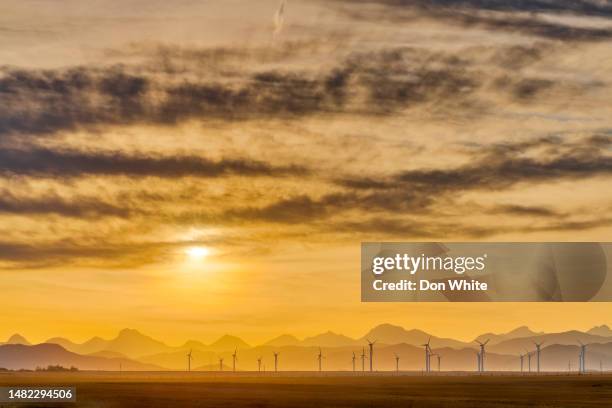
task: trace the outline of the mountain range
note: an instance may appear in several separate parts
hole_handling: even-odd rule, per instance
[[[361,368],[361,353],[367,354],[367,340],[376,341],[376,370],[391,370],[395,368],[395,355],[400,356],[401,368],[407,370],[420,370],[424,364],[423,344],[430,341],[433,352],[440,355],[442,370],[473,370],[476,365],[477,341],[489,341],[487,345],[487,369],[504,371],[519,369],[519,354],[534,353],[534,342],[542,343],[541,365],[543,370],[555,371],[567,370],[568,365],[578,366],[578,341],[588,344],[587,365],[596,368],[603,366],[612,367],[612,330],[606,325],[598,326],[584,332],[575,330],[556,333],[535,332],[524,326],[502,334],[486,333],[476,337],[472,342],[434,336],[424,331],[388,324],[381,324],[371,329],[363,337],[353,338],[330,331],[302,339],[288,334],[282,335],[260,345],[252,346],[236,336],[225,335],[208,345],[196,340],[190,340],[179,346],[172,346],[132,329],[123,329],[112,339],[93,338],[83,343],[76,343],[61,337],[52,338],[41,344],[33,345],[23,336],[16,334],[0,345],[0,367],[11,369],[31,369],[52,364],[77,367],[84,370],[117,370],[120,366],[125,370],[180,370],[185,368],[187,352],[192,351],[193,360],[192,367],[203,370],[218,369],[222,357],[226,369],[232,364],[232,352],[238,350],[238,370],[257,370],[257,359],[262,358],[263,367],[273,367],[272,354],[279,351],[281,356],[279,365],[281,370],[313,370],[317,367],[315,359],[320,347],[325,355],[324,365],[327,370],[352,370],[352,357],[355,352],[357,369]],[[437,367],[437,357],[431,367]],[[533,367],[535,371],[535,357],[532,357]],[[364,359],[364,365],[368,368],[369,362]],[[525,370],[528,363],[525,357]]]

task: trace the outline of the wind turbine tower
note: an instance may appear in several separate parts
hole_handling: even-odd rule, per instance
[[[435,354],[436,358],[437,356],[438,368],[438,372],[442,371],[441,370],[441,356],[439,354]]]
[[[373,370],[373,347],[376,341],[370,341],[368,338],[367,340],[369,347],[369,358],[370,372],[374,371]]]
[[[397,354],[393,354],[395,355],[396,367],[396,372],[399,372],[399,364],[400,358]]]
[[[362,348],[361,360],[362,368],[362,372],[365,372],[365,360],[367,357],[365,353],[365,348]]]
[[[276,373],[278,370],[278,355],[281,353],[277,352],[274,352],[274,369]]]
[[[190,351],[187,355],[187,371],[190,372],[191,370],[192,352],[192,350],[190,350]]]
[[[524,363],[524,355],[522,354],[520,354],[520,372],[523,373],[524,369],[523,371]]]
[[[258,372],[262,372],[261,371],[262,358],[260,356],[257,360],[258,366]]]
[[[352,371],[355,372],[356,370],[356,357],[355,352],[353,352],[352,357]]]
[[[223,360],[224,360],[221,356],[219,359],[219,363],[220,371],[223,371]]]
[[[480,352],[476,352],[477,360],[477,372],[481,372],[481,363]]]
[[[537,373],[540,373],[540,362],[541,346],[543,343],[544,342],[538,343],[534,342],[534,343],[536,347],[536,355],[537,369]]]
[[[483,342],[477,341],[477,342],[480,346],[480,368],[481,372],[485,372],[485,348],[486,344],[491,340],[489,339],[487,339],[487,340]]]
[[[425,372],[430,372],[430,354],[431,356],[430,341],[431,339],[429,338],[427,343],[421,345],[425,347]]]
[[[318,364],[318,368],[319,372],[322,372],[322,359],[325,357],[323,357],[321,348],[319,348],[319,352],[317,356]]]
[[[236,370],[237,354],[237,347],[232,355],[233,364],[232,369],[233,367],[233,372],[237,371]]]
[[[530,353],[527,351],[526,351],[528,359],[528,372],[531,373],[531,353]]]
[[[580,345],[579,366],[579,372],[582,373],[586,373],[586,349],[587,345],[583,344],[582,342],[578,341]]]

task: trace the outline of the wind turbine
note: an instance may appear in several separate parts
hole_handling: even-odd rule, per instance
[[[365,353],[365,348],[362,348],[362,353],[360,357],[361,357],[362,368],[362,372],[365,372],[365,359],[367,359],[367,357]]]
[[[580,364],[579,371],[581,373],[586,373],[586,351],[587,345],[583,344],[581,341],[577,341],[580,345],[579,366]]]
[[[355,369],[356,357],[355,352],[353,352],[352,355],[352,371],[354,372],[357,370]]]
[[[260,356],[257,360],[258,366],[258,372],[261,372],[261,367],[262,359]]]
[[[421,345],[425,347],[425,372],[430,372],[430,353],[431,355],[430,342],[431,338],[429,338],[427,343]]]
[[[399,372],[399,365],[400,357],[396,354],[394,352],[396,364],[396,372]]]
[[[192,350],[190,350],[190,351],[187,355],[187,371],[190,372],[191,370],[192,352]]]
[[[526,354],[528,358],[528,372],[531,373],[531,354],[530,352],[526,350]]]
[[[319,372],[323,371],[322,370],[322,359],[325,357],[322,355],[322,351],[320,347],[319,349],[319,354],[317,355],[318,365]]]
[[[370,372],[374,371],[373,370],[373,347],[377,340],[371,341],[368,338],[367,340],[369,347],[369,356]]]
[[[491,340],[489,339],[485,340],[487,341],[481,342],[477,340],[476,342],[480,345],[480,366],[481,372],[484,372],[485,370],[485,348],[486,344]]]
[[[520,354],[520,372],[523,373],[524,359],[524,355],[522,354]]]
[[[534,343],[536,347],[537,369],[537,373],[540,373],[540,363],[541,345],[545,343],[544,342],[538,343],[534,342]]]
[[[433,355],[437,357],[438,367],[438,372],[442,371],[441,370],[441,356],[439,354],[435,354]]]
[[[236,370],[237,353],[237,348],[236,348],[234,353],[232,354],[233,364],[233,372],[237,371]]]
[[[477,351],[476,353],[477,359],[477,372],[481,372],[481,363],[480,352]]]
[[[225,360],[221,357],[220,356],[219,361],[220,371],[223,371],[223,360]]]
[[[280,353],[278,352],[274,352],[274,368],[276,373],[278,370],[278,357]]]

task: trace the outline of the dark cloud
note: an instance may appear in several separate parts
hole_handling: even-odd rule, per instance
[[[480,86],[476,75],[468,70],[469,63],[456,57],[445,55],[425,55],[425,60],[421,60],[424,56],[420,55],[413,49],[399,49],[384,51],[374,56],[370,54],[364,54],[355,56],[348,61],[347,72],[358,72],[357,80],[366,90],[370,108],[375,112],[387,109],[393,110],[398,106],[406,106],[433,101],[444,104],[450,101],[461,100],[476,90]]]
[[[12,194],[8,191],[0,191],[0,214],[27,215],[48,215],[53,214],[66,217],[83,218],[87,219],[103,217],[119,217],[123,218],[128,217],[131,213],[130,209],[121,207],[110,203],[103,202],[98,199],[89,197],[74,197],[67,199],[54,195],[46,195],[38,197],[19,197]]]
[[[362,221],[342,221],[333,224],[333,233],[357,234],[375,234],[379,237],[391,237],[407,241],[415,239],[440,239],[451,232],[459,236],[465,236],[473,238],[483,238],[495,235],[505,231],[497,227],[487,227],[432,220],[428,222],[411,219],[382,217],[384,218],[367,219]]]
[[[471,164],[449,169],[419,169],[401,172],[378,180],[371,178],[344,178],[337,182],[348,191],[313,198],[305,195],[284,199],[267,206],[230,212],[227,216],[250,220],[289,223],[299,223],[313,221],[348,211],[409,213],[414,214],[432,214],[435,210],[435,205],[441,203],[452,206],[454,199],[469,191],[501,191],[518,185],[581,179],[612,175],[612,158],[608,150],[612,143],[612,137],[603,134],[572,142],[554,136],[512,143],[505,143],[484,147],[473,153]],[[501,206],[495,210],[525,216],[555,216],[554,211],[542,208],[521,206]],[[535,158],[524,155],[536,149],[546,149]]]
[[[366,0],[362,1],[338,0],[343,11],[354,18],[369,20],[390,20],[396,22],[404,22],[413,20],[415,16],[425,17],[467,27],[483,28],[487,30],[513,32],[550,39],[566,41],[600,41],[612,38],[612,29],[576,26],[543,19],[534,13],[547,13],[589,16],[612,17],[612,5],[583,1],[518,1],[504,1],[468,0],[464,1],[446,0],[431,1],[393,0]],[[386,6],[383,10],[361,9],[354,3],[375,4]]]
[[[563,215],[548,207],[534,206],[515,205],[509,204],[511,205],[500,205],[488,210],[488,212],[492,214],[511,215],[521,216],[542,217],[560,217]]]
[[[612,145],[612,137],[607,136],[607,145],[599,138],[588,138],[576,143],[571,142],[554,144],[554,138],[546,138],[525,142],[500,144],[485,148],[477,154],[477,158],[473,163],[453,169],[437,170],[414,170],[402,172],[393,177],[394,182],[421,190],[443,192],[447,191],[484,189],[489,190],[499,190],[511,187],[519,183],[532,183],[549,181],[572,180],[612,174],[612,157],[607,149]],[[525,156],[527,145],[528,149],[545,148],[550,149],[548,154],[544,152],[534,157]]]
[[[327,196],[320,200],[316,200],[304,195],[278,201],[268,206],[257,208],[248,208],[240,210],[230,210],[225,214],[225,218],[232,219],[240,219],[275,222],[286,223],[303,223],[327,216],[329,209],[334,206],[335,199],[334,195]]]
[[[545,12],[567,14],[589,15],[594,16],[612,16],[612,5],[609,1],[600,2],[589,0],[557,0],[553,1],[545,0],[356,0],[358,1],[350,0],[355,3],[375,2],[400,7],[413,7],[425,10],[437,10],[441,9],[460,10],[470,9],[475,10],[482,10],[516,12]]]
[[[263,162],[251,160],[231,159],[214,161],[198,156],[183,156],[179,155],[169,156],[136,154],[132,155],[119,152],[82,151],[70,150],[54,150],[43,148],[36,148],[25,150],[0,148],[0,174],[58,178],[91,175],[106,176],[155,177],[166,178],[189,177],[219,177],[232,175],[243,176],[272,176],[279,177],[291,175],[302,175],[306,173],[306,169],[296,166],[274,166]]]
[[[112,248],[107,246],[87,247],[80,246],[72,242],[59,242],[51,244],[28,244],[19,242],[5,241],[0,241],[0,260],[11,262],[22,262],[28,264],[35,265],[44,262],[45,265],[58,259],[77,258],[111,258],[122,255],[122,249],[119,247]]]
[[[508,15],[495,16],[475,14],[458,14],[450,13],[443,18],[451,20],[466,27],[479,27],[492,30],[515,32],[523,34],[551,39],[566,41],[600,41],[612,38],[612,30],[605,28],[594,28],[575,26],[544,20],[536,16],[527,17]]]
[[[230,220],[234,219],[283,223],[291,224],[313,222],[349,210],[357,210],[361,212],[367,212],[378,213],[386,211],[411,211],[415,213],[421,212],[431,204],[431,198],[424,195],[420,195],[398,189],[382,193],[347,192],[327,194],[317,198],[313,198],[303,195],[280,200],[267,206],[255,208],[251,207],[239,210],[231,210],[224,214],[224,218]]]
[[[491,62],[503,68],[507,69],[516,70],[524,67],[541,60],[545,54],[555,48],[543,41],[528,46],[522,45],[515,45],[498,47],[492,57]]]
[[[171,243],[121,243],[113,244],[100,242],[79,244],[69,240],[41,243],[28,243],[4,240],[0,242],[0,261],[5,263],[4,269],[11,266],[22,268],[40,268],[58,266],[64,266],[78,263],[82,265],[89,264],[101,267],[123,267],[138,266],[161,260],[175,245]]]
[[[539,226],[529,226],[522,229],[522,232],[537,232],[560,231],[581,231],[599,228],[608,227],[612,224],[612,219],[607,217],[595,217],[597,218],[579,221],[564,220]]]
[[[528,101],[553,88],[558,85],[556,82],[548,79],[540,78],[519,78],[517,79],[509,76],[505,76],[495,80],[495,84],[498,89],[510,92],[513,98],[523,101]]]
[[[116,66],[108,68],[81,67],[64,70],[5,70],[0,79],[0,138],[15,135],[43,135],[86,127],[121,125],[142,123],[168,125],[191,119],[207,119],[241,120],[266,117],[282,118],[334,112],[361,112],[374,114],[436,100],[442,103],[463,98],[478,86],[477,78],[455,59],[437,55],[419,55],[427,52],[407,48],[374,53],[355,54],[324,72],[265,71],[253,74],[242,72],[226,77],[220,74],[213,77],[186,73],[182,75],[169,75],[139,67]]]

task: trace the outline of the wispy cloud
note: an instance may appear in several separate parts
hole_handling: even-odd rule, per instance
[[[140,154],[129,154],[118,152],[63,150],[56,150],[44,148],[25,149],[0,149],[0,174],[28,176],[47,178],[65,178],[96,175],[97,176],[157,177],[164,178],[197,177],[207,178],[229,176],[270,176],[281,177],[293,175],[304,175],[308,170],[298,166],[276,166],[255,160],[241,159],[231,159],[214,161],[203,157],[192,155],[173,155],[169,156]]]

